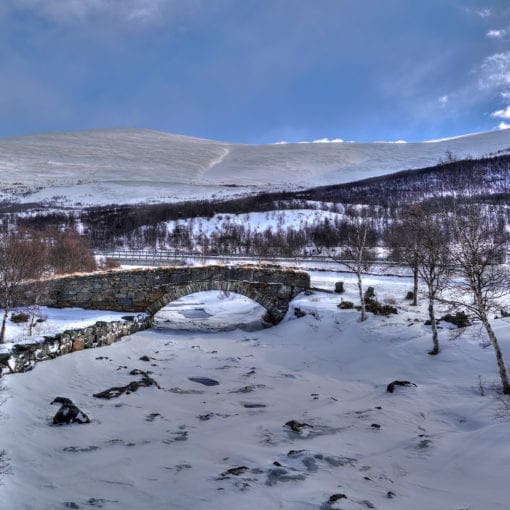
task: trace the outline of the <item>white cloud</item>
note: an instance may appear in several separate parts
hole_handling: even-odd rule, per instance
[[[503,88],[510,87],[510,52],[505,52],[492,55],[484,59],[483,63],[480,69],[481,73],[480,72],[479,84],[482,89]]]
[[[503,121],[498,124],[498,129],[503,130],[501,129],[506,129],[510,128],[510,124]]]
[[[347,143],[358,143],[353,141],[346,141],[342,139],[338,138],[330,139],[326,137],[325,138],[313,140],[314,141],[300,141],[296,143],[301,144],[307,144],[312,143],[316,144]],[[395,141],[376,141],[372,143],[399,144],[404,144],[409,143],[405,140],[400,139]],[[274,145],[285,144],[290,143],[285,141],[279,141],[274,143]]]
[[[506,119],[510,119],[510,106],[508,106],[504,109],[498,110],[493,112],[491,115],[492,117]]]
[[[489,8],[484,8],[473,11],[482,18],[487,18],[491,16],[492,14],[492,10]]]
[[[125,22],[140,23],[158,21],[163,17],[182,7],[187,8],[194,2],[179,3],[179,0],[7,0],[9,9],[28,12],[46,19],[52,22],[65,24],[84,22],[96,18],[105,18]]]
[[[323,138],[321,139],[317,139],[312,141],[312,143],[343,143],[344,141],[343,139],[337,138],[331,139],[327,138]]]
[[[449,99],[449,96],[447,95],[442,95],[438,100],[439,104],[444,107],[448,103]]]
[[[489,30],[486,34],[487,37],[495,39],[503,39],[507,34],[507,30],[501,29],[491,29],[493,30]]]
[[[371,143],[386,144],[404,144],[408,143],[406,140],[400,139],[399,140],[391,141],[377,140]]]

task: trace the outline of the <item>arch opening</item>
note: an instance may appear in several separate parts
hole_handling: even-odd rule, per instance
[[[268,312],[261,304],[244,295],[230,291],[220,290],[209,290],[190,293],[174,299],[169,299],[154,315],[154,327],[158,329],[210,332],[227,331],[237,329],[248,331],[253,331],[266,328],[272,325],[267,319]]]

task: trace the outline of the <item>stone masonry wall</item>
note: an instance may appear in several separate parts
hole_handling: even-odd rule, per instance
[[[123,337],[151,327],[153,321],[152,317],[145,314],[141,314],[137,316],[132,316],[123,321],[104,322],[100,321],[89,327],[78,329],[68,330],[53,336],[45,336],[42,342],[15,344],[10,353],[0,353],[0,376],[9,373],[25,372],[33,368],[35,363],[51,359],[79,350],[110,345]]]

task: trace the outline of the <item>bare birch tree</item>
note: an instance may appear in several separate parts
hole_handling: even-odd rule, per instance
[[[362,321],[366,320],[366,307],[363,286],[362,275],[369,270],[375,258],[371,246],[374,233],[370,220],[359,215],[354,220],[346,236],[346,243],[343,250],[341,259],[335,259],[346,266],[356,274],[358,290],[359,292],[361,312],[360,319]]]
[[[432,330],[433,349],[428,353],[431,355],[436,355],[440,352],[437,324],[435,313],[435,304],[448,283],[451,272],[452,264],[451,250],[448,233],[443,222],[431,216],[423,216],[416,232],[419,239],[417,255],[417,261],[418,273],[426,287],[426,294],[428,302],[428,312]]]
[[[39,270],[38,262],[40,253],[37,243],[33,243],[31,238],[27,234],[17,233],[6,233],[0,237],[0,292],[1,304],[3,307],[3,316],[0,329],[0,343],[4,343],[6,326],[8,315],[14,305],[17,293],[25,281],[38,276]]]
[[[29,316],[28,329],[28,336],[32,336],[40,311],[40,304],[43,294],[45,286],[42,278],[45,274],[49,273],[51,269],[49,257],[49,247],[47,239],[39,232],[30,232],[33,256],[32,264],[32,268],[30,276],[31,282],[31,287],[33,295],[33,302],[26,308]]]
[[[402,219],[394,224],[389,231],[389,243],[392,248],[392,257],[397,261],[402,263],[411,269],[413,276],[413,298],[412,305],[417,306],[419,278],[420,240],[420,230],[422,226],[425,215],[424,210],[419,206],[414,205],[405,210]]]
[[[506,365],[495,333],[490,323],[489,314],[499,308],[498,300],[510,292],[510,276],[508,270],[503,264],[508,244],[508,233],[500,230],[478,207],[469,206],[455,211],[452,220],[455,237],[454,261],[460,273],[461,278],[455,282],[452,293],[455,304],[463,306],[471,312],[481,323],[486,332],[495,352],[504,395],[510,393],[510,387]]]

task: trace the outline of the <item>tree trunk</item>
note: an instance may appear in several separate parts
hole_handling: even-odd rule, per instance
[[[429,316],[431,324],[432,331],[433,349],[428,353],[431,355],[437,355],[439,352],[439,345],[437,325],[435,317],[434,302],[433,297],[429,295],[429,301],[428,308]]]
[[[40,293],[40,288],[38,288],[36,292],[36,297],[35,295],[34,303],[30,309],[30,319],[29,323],[28,336],[32,336],[34,325],[35,327],[36,321],[36,316],[39,309]]]
[[[508,378],[506,366],[499,345],[497,338],[492,328],[484,310],[480,315],[481,320],[484,327],[487,333],[495,352],[501,380],[502,384],[502,389],[504,394],[510,394],[510,384]]]
[[[365,302],[363,294],[362,281],[361,277],[361,273],[359,270],[356,272],[357,278],[357,283],[359,292],[361,309],[361,315],[360,319],[361,321],[365,321],[366,319],[366,315]]]
[[[418,265],[416,264],[413,268],[413,299],[412,306],[417,306],[418,285],[418,281],[419,273]]]
[[[1,328],[0,331],[0,344],[3,343],[4,343],[6,326],[7,319],[9,311],[8,307],[6,306],[4,310],[4,311]]]

